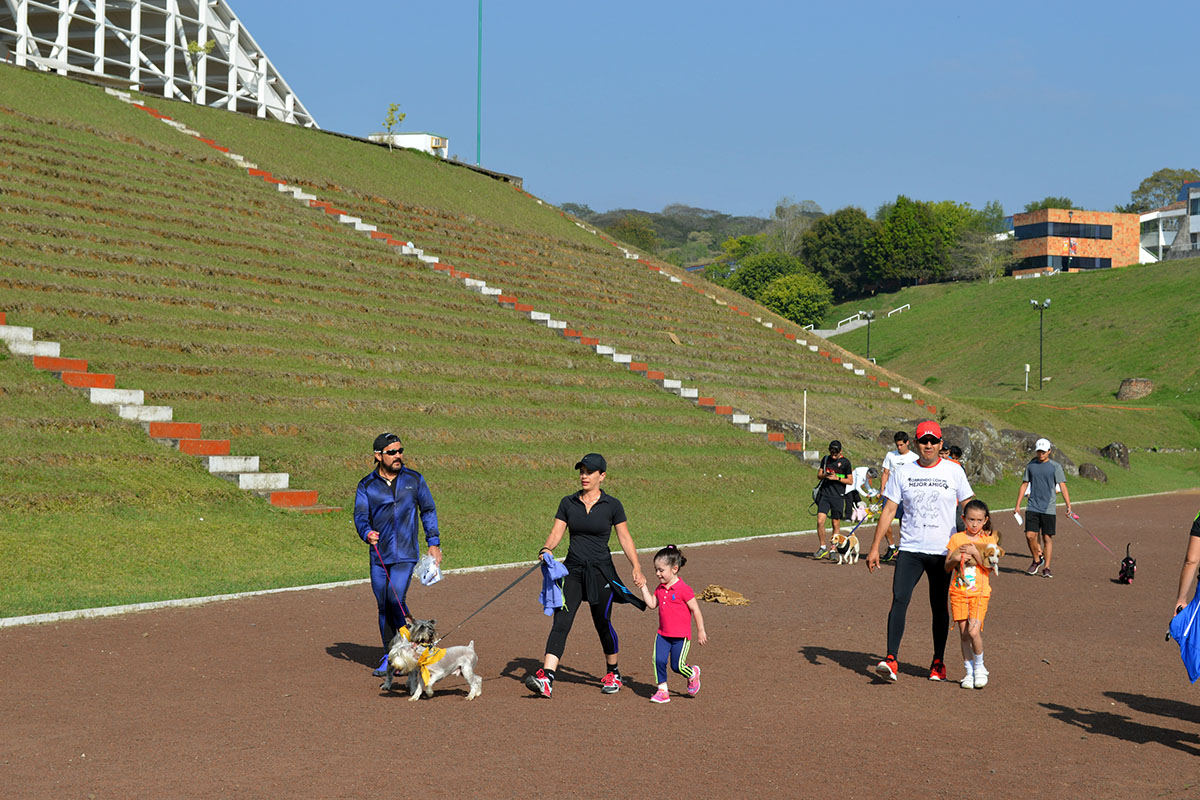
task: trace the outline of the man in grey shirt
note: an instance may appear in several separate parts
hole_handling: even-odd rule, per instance
[[[1053,538],[1056,532],[1056,489],[1061,489],[1068,515],[1072,515],[1071,504],[1063,470],[1059,463],[1050,459],[1051,442],[1042,437],[1035,444],[1036,456],[1025,468],[1015,507],[1015,515],[1020,523],[1021,503],[1029,489],[1029,496],[1024,523],[1025,533],[1033,562],[1026,572],[1030,575],[1037,575],[1040,569],[1043,578],[1053,577],[1050,568]]]

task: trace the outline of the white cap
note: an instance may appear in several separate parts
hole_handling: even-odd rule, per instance
[[[1040,451],[1050,451],[1052,448],[1051,442],[1045,438],[1040,438],[1035,445],[1035,450]]]

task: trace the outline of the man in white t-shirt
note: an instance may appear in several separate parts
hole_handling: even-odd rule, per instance
[[[861,466],[853,469],[850,483],[845,488],[847,518],[856,522],[865,519],[866,513],[864,498],[873,498],[880,494],[872,485],[872,481],[879,479],[879,472],[874,466]]]
[[[901,502],[906,508],[900,531],[900,544],[893,577],[893,597],[887,625],[887,657],[876,666],[876,672],[889,681],[898,679],[897,653],[903,635],[908,606],[912,593],[922,574],[929,580],[934,650],[929,679],[939,681],[946,680],[944,653],[949,628],[948,593],[951,575],[945,569],[946,543],[955,532],[957,505],[974,496],[962,466],[940,456],[942,437],[940,426],[935,421],[924,421],[917,426],[918,460],[893,470],[883,491],[885,503],[866,562],[872,574],[880,564],[880,545]]]
[[[918,457],[916,453],[909,448],[909,434],[905,431],[897,431],[894,435],[895,450],[887,452],[882,463],[881,488],[886,487],[892,472],[896,471],[899,467],[916,461]],[[890,526],[886,532],[888,548],[881,558],[882,561],[894,561],[898,552]],[[904,508],[901,503],[896,510],[895,521],[901,524],[904,517]]]

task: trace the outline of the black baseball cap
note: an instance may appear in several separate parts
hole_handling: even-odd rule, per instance
[[[839,440],[832,440],[829,444],[829,450],[832,452],[839,452],[843,449],[842,444]]]
[[[579,460],[575,465],[575,469],[585,469],[589,472],[606,472],[606,462],[603,456],[597,453],[588,453]]]
[[[382,452],[389,444],[402,442],[400,437],[392,433],[381,433],[375,438],[373,448],[375,452]]]

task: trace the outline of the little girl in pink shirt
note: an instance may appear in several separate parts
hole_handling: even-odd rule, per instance
[[[655,666],[658,688],[651,701],[657,703],[671,702],[667,687],[667,666],[688,679],[687,693],[693,697],[700,691],[700,667],[686,663],[691,641],[691,621],[695,617],[699,644],[704,645],[707,641],[703,618],[692,588],[678,577],[679,570],[686,564],[686,559],[674,545],[669,545],[655,554],[654,567],[659,584],[651,595],[647,584],[641,585],[641,593],[648,607],[659,609],[659,625],[655,645]]]

